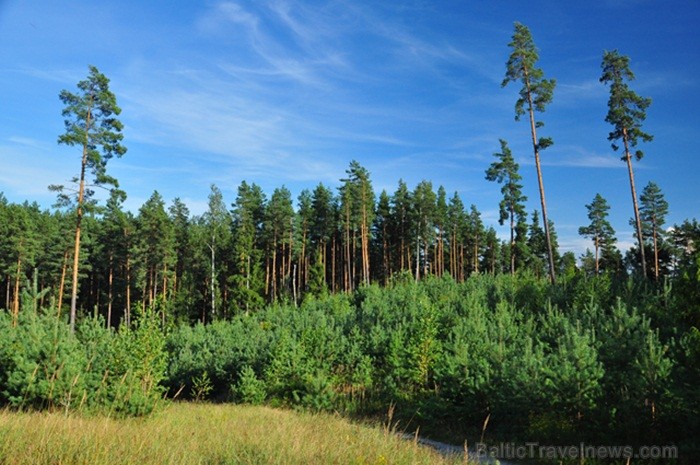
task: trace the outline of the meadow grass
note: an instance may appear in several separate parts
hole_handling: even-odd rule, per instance
[[[354,424],[336,416],[260,407],[223,404],[171,403],[148,417],[119,419],[106,416],[89,416],[60,413],[21,413],[0,410],[0,464],[144,464],[427,464],[442,464],[461,463],[461,460],[446,458],[427,448],[399,438],[390,431]]]

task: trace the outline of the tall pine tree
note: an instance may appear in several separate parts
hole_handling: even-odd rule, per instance
[[[106,163],[114,156],[121,157],[127,150],[121,143],[123,136],[122,132],[123,124],[116,118],[122,111],[117,105],[116,98],[109,88],[109,79],[94,66],[90,66],[88,78],[78,83],[78,93],[72,93],[66,90],[61,91],[59,98],[65,106],[62,112],[66,132],[58,138],[58,144],[82,147],[82,154],[79,174],[73,181],[77,184],[76,201],[76,222],[73,261],[70,321],[71,332],[75,330],[78,292],[78,281],[81,228],[85,202],[93,192],[86,183],[88,174],[93,175],[93,185],[111,185],[118,187],[116,179],[106,174]],[[50,187],[61,195],[66,195],[64,187],[56,185]]]
[[[635,224],[639,247],[639,251],[643,276],[646,276],[646,264],[642,226],[637,199],[632,162],[632,150],[641,142],[650,142],[654,137],[642,131],[641,126],[646,117],[646,110],[651,103],[651,99],[641,97],[629,88],[627,82],[635,78],[629,66],[629,57],[620,55],[617,50],[604,52],[601,66],[603,70],[600,82],[610,87],[610,96],[608,102],[608,111],[605,121],[611,124],[614,129],[608,134],[608,140],[612,142],[611,146],[616,152],[620,147],[618,141],[622,141],[623,154],[622,159],[627,164],[634,211]],[[643,153],[640,149],[633,152],[637,161],[641,160]]]
[[[554,283],[556,279],[555,263],[546,204],[540,159],[540,152],[553,144],[551,138],[537,138],[537,129],[543,126],[544,122],[535,120],[535,112],[544,112],[546,105],[552,101],[556,81],[544,79],[544,74],[541,69],[537,68],[538,52],[529,29],[516,21],[512,42],[508,44],[512,51],[507,63],[506,75],[502,83],[503,88],[510,82],[521,82],[522,86],[515,107],[515,119],[519,120],[521,116],[527,113],[529,117],[531,137],[535,160],[548,256],[550,281]]]

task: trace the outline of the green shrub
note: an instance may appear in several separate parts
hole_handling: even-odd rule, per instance
[[[246,365],[242,370],[238,382],[232,386],[232,392],[234,399],[240,402],[255,405],[261,405],[265,400],[266,396],[265,383],[257,377],[253,369]]]
[[[134,328],[122,326],[113,341],[107,377],[109,387],[107,391],[110,408],[117,413],[132,415],[141,415],[149,413],[154,409],[164,393],[163,382],[167,365],[167,353],[165,349],[165,337],[161,328],[160,317],[154,312],[149,311],[135,319]]]
[[[12,319],[8,313],[0,313],[0,332],[3,336],[0,340],[0,399],[12,407],[37,409],[46,408],[72,408],[81,404],[86,394],[86,371],[87,361],[78,340],[71,334],[67,325],[54,317],[37,314],[31,311],[22,311],[15,327],[12,323]]]

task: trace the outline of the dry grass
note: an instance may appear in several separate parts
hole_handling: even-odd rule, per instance
[[[28,413],[0,412],[0,464],[196,464],[445,464],[458,462],[444,458],[432,451],[379,429],[360,426],[331,415],[303,413],[260,407],[182,403],[167,406],[150,417],[133,419],[116,419],[104,417],[66,416],[61,413]]]

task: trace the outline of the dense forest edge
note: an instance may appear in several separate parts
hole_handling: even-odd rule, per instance
[[[650,181],[637,196],[631,163],[644,155],[635,146],[652,138],[640,129],[650,100],[638,96],[625,85],[632,76],[628,57],[605,51],[601,82],[610,85],[610,140],[614,149],[624,147],[633,200],[636,245],[623,255],[607,217],[610,206],[599,193],[587,206],[589,222],[578,230],[593,243],[583,256],[559,252],[555,225],[547,216],[538,154],[553,142],[535,135],[542,123],[534,118],[550,102],[555,84],[536,69],[537,53],[527,28],[517,22],[504,83],[523,82],[515,116],[530,117],[542,208],[527,214],[517,166],[505,140],[484,175],[501,186],[500,225],[509,225],[510,239],[500,240],[494,227],[485,225],[477,207],[424,180],[412,189],[401,180],[395,192],[375,194],[368,170],[353,160],[336,189],[322,184],[300,193],[295,203],[287,187],[276,188],[269,197],[256,183],[241,182],[235,200],[228,205],[219,187],[212,185],[205,213],[194,216],[177,197],[169,206],[157,191],[135,213],[124,209],[126,194],[105,170],[108,159],[125,154],[115,96],[108,89],[109,80],[93,66],[77,94],[61,91],[66,130],[58,142],[83,149],[75,187],[50,186],[59,196],[53,209],[45,210],[35,203],[11,203],[0,193],[0,268],[4,298],[0,303],[0,404],[13,409],[97,413],[123,417],[149,415],[167,399],[243,403],[339,413],[359,419],[380,418],[388,412],[408,430],[462,444],[465,438],[567,444],[678,445],[682,457],[698,457],[700,450],[700,226],[694,218],[669,227],[664,223],[669,207],[659,186]],[[95,195],[97,187],[107,188],[110,196],[102,206]]]

